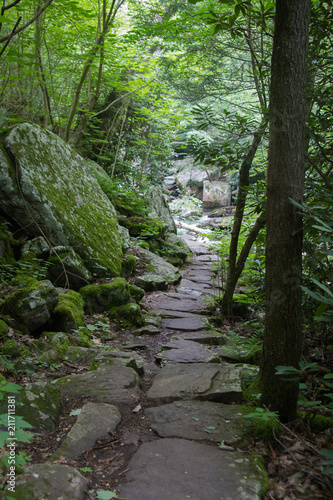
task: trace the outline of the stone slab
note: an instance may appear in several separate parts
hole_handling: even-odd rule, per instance
[[[173,403],[146,409],[145,414],[148,419],[153,430],[161,437],[178,437],[193,440],[207,440],[220,443],[223,442],[227,445],[232,446],[240,446],[246,443],[246,436],[250,433],[251,422],[243,417],[252,411],[250,407],[238,405],[230,405],[226,404],[202,401],[177,401]]]
[[[179,310],[155,309],[162,318],[190,318],[195,319],[197,318],[196,314],[190,312],[186,312]]]
[[[180,286],[183,288],[187,288],[191,290],[198,290],[204,293],[205,293],[207,288],[212,288],[212,284],[210,283],[201,283],[191,280],[184,278],[186,279],[182,279],[181,282]]]
[[[168,362],[177,363],[220,363],[221,361],[220,357],[213,352],[204,347],[198,343],[192,341],[182,340],[174,340],[163,346],[164,350],[156,355],[157,361],[161,364]]]
[[[61,445],[51,458],[51,461],[58,460],[62,457],[69,459],[74,459],[92,447],[98,439],[104,439],[110,436],[108,434],[114,432],[121,419],[121,415],[116,406],[104,403],[96,403],[88,402],[82,409],[75,423],[69,432]]]
[[[170,340],[187,340],[197,342],[202,344],[215,345],[224,345],[226,342],[226,337],[222,334],[218,332],[212,331],[205,331],[207,330],[193,332],[189,332],[176,334]]]
[[[162,326],[167,329],[175,330],[188,331],[195,331],[204,329],[208,324],[208,320],[203,317],[184,317],[186,318],[168,319],[162,319]]]
[[[134,500],[184,500],[188,499],[197,500],[258,500],[263,497],[266,475],[258,465],[241,452],[227,452],[213,446],[180,439],[170,439],[166,438],[143,444],[132,458],[129,464],[129,470],[119,492],[119,497]]]
[[[103,350],[98,354],[94,360],[94,364],[110,364],[114,366],[121,366],[133,368],[139,375],[143,375],[144,371],[143,367],[145,362],[143,358],[137,353],[133,352],[129,352],[118,350]]]
[[[190,290],[187,292],[179,292],[179,291],[179,287],[177,290],[178,290],[177,292],[168,292],[163,295],[166,297],[170,297],[174,298],[178,300],[190,300],[194,301],[199,300],[201,299],[201,295],[200,291],[196,290]]]
[[[150,389],[147,394],[148,399],[160,401],[164,403],[170,403],[177,400],[187,400],[194,399],[229,403],[242,401],[241,376],[241,372],[242,368],[231,364],[201,363],[179,363],[175,364],[168,364],[162,368],[156,376]]]
[[[200,312],[203,312],[204,306],[204,302],[200,297],[198,300],[194,300],[184,299],[180,300],[176,299],[170,300],[172,299],[165,299],[160,301],[157,305],[157,311],[162,310],[162,311],[166,310],[171,311],[180,311],[189,313],[193,313],[200,314]]]
[[[21,500],[29,500],[33,499],[48,500],[82,500],[87,498],[86,491],[88,490],[89,482],[82,474],[74,468],[67,465],[59,464],[35,464],[25,469],[24,474],[17,475],[16,479],[15,492],[4,491],[9,497]]]
[[[91,371],[58,379],[53,382],[54,386],[63,393],[74,396],[88,396],[93,398],[97,402],[116,404],[117,403],[135,403],[140,393],[139,384],[139,379],[138,375],[132,368],[102,364],[95,371]]]

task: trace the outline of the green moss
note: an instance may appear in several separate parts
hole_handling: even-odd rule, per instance
[[[141,288],[135,285],[130,284],[129,287],[130,295],[135,301],[135,302],[139,303],[142,299],[144,297],[145,291]]]
[[[22,390],[19,396],[19,403],[17,407],[17,411],[18,415],[23,416],[25,420],[35,427],[41,427],[50,432],[54,430],[61,408],[61,399],[59,391],[45,382],[42,382],[37,384],[27,384],[23,391]]]
[[[2,320],[0,320],[0,341],[3,341],[7,336],[9,329],[8,325]]]
[[[112,306],[118,306],[126,303],[130,301],[130,291],[129,286],[124,278],[117,277],[110,283],[88,285],[80,289],[79,292],[83,298],[84,302],[84,308],[87,313],[91,314],[94,312],[100,312],[107,311]]]
[[[44,332],[43,335],[44,336],[49,340],[49,346],[59,354],[60,358],[63,358],[70,344],[68,337],[65,333],[57,332]]]
[[[122,263],[122,276],[126,278],[134,274],[137,266],[137,262],[135,257],[133,254],[129,254],[126,258]]]
[[[162,222],[156,219],[145,218],[141,217],[120,217],[119,222],[122,226],[126,227],[132,237],[138,237],[146,239],[155,239],[160,238],[164,236],[164,231]]]
[[[1,307],[4,312],[11,315],[15,317],[18,313],[19,303],[27,297],[28,297],[31,292],[40,284],[35,278],[31,278],[26,286],[16,291],[6,298]]]
[[[2,354],[11,357],[16,357],[20,356],[22,349],[17,343],[14,339],[9,339],[3,344],[2,349]]]
[[[143,319],[141,309],[139,305],[135,303],[129,303],[118,307],[114,307],[109,310],[110,317],[121,322],[125,326],[143,326]]]
[[[315,431],[322,432],[328,429],[332,429],[333,427],[333,417],[328,417],[321,415],[316,414],[318,415],[312,415],[310,419],[310,425],[311,429]]]
[[[72,290],[67,293],[60,294],[59,298],[59,302],[54,310],[53,319],[52,317],[53,323],[59,331],[67,332],[68,333],[72,330],[76,329],[80,326],[84,326],[84,320],[83,299],[81,295],[77,292]]]

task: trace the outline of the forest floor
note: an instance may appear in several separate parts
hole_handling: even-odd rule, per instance
[[[143,335],[135,338],[132,331],[112,323],[109,328],[118,335],[115,339],[106,342],[105,346],[119,349],[131,343],[133,351],[140,354],[149,368],[141,378],[140,386],[142,392],[135,405],[117,404],[122,417],[121,421],[114,432],[105,440],[96,442],[94,446],[74,460],[61,460],[57,462],[75,467],[89,480],[90,498],[97,498],[97,491],[112,491],[116,494],[120,491],[130,467],[129,462],[141,445],[159,439],[142,410],[157,404],[146,396],[160,367],[156,365],[156,356],[170,339],[170,326],[162,327],[157,335]],[[269,480],[268,488],[264,496],[264,500],[333,499],[333,484],[329,476],[322,473],[321,462],[325,459],[318,452],[322,449],[331,449],[333,442],[332,432],[326,431],[319,433],[313,432],[304,418],[283,427],[281,435],[269,444],[259,440],[253,434],[241,450],[246,453],[255,452],[263,457]],[[82,407],[90,399],[83,397],[71,397],[63,395],[60,420],[54,431],[46,434],[37,431],[31,442],[21,445],[19,449],[26,452],[32,463],[44,463],[57,450],[76,420],[73,411]],[[36,380],[51,380],[60,376],[85,372],[90,367],[70,361],[66,361],[57,367],[57,373],[45,369],[36,375]],[[143,307],[147,312],[162,309],[166,294],[162,292],[147,293],[143,300]],[[193,278],[191,263],[183,272],[183,279],[179,286],[169,288],[168,294],[179,293],[181,287]],[[221,331],[231,329],[244,335],[251,335],[252,331],[241,323],[229,325],[225,322]],[[102,315],[86,316],[87,325],[98,324]],[[34,377],[23,377],[10,380],[19,383],[32,382]],[[219,347],[210,345],[209,349],[218,354]],[[94,334],[97,345],[100,341],[97,330]],[[116,496],[104,498],[119,498]]]

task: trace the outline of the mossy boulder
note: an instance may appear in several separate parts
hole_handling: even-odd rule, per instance
[[[22,347],[17,343],[15,339],[7,339],[2,346],[2,354],[6,356],[12,357],[16,357],[20,356],[22,349]]]
[[[54,349],[58,354],[59,352],[59,357],[62,358],[66,353],[70,345],[70,343],[68,337],[65,333],[59,332],[45,332],[44,331],[43,336],[47,338],[49,342],[49,348]]]
[[[131,288],[124,278],[117,277],[110,283],[88,285],[80,289],[79,292],[83,298],[84,302],[84,308],[87,313],[91,314],[94,312],[100,312],[107,311],[112,306],[119,306],[127,303],[131,301]],[[136,290],[132,289],[132,293],[137,294]]]
[[[142,326],[144,322],[140,306],[136,303],[129,303],[124,305],[116,307],[112,307],[109,311],[110,318],[118,321],[125,326]]]
[[[162,222],[156,219],[152,219],[145,217],[131,217],[119,216],[119,224],[128,229],[129,233],[131,237],[141,237],[148,240],[151,239],[163,238],[165,234],[165,230]]]
[[[48,271],[48,275],[53,284],[60,287],[70,287],[71,289],[78,290],[92,281],[92,276],[85,266],[83,261],[79,255],[75,253],[73,249],[69,247],[53,247],[48,262],[50,265]]]
[[[59,292],[50,281],[46,280],[42,281],[31,279],[29,285],[20,289],[15,292],[2,302],[0,308],[3,313],[8,314],[24,325],[32,332],[43,326],[48,322],[55,307],[59,299]]]
[[[36,256],[38,258],[44,258],[50,251],[50,247],[48,243],[46,241],[44,237],[40,236],[37,237],[32,239],[28,241],[22,246],[21,251],[22,255],[23,255],[29,252],[33,252]]]
[[[59,137],[36,125],[25,123],[12,127],[4,138],[0,154],[0,210],[9,216],[32,237],[40,236],[40,227],[52,246],[71,246],[80,255],[89,271],[98,276],[121,274],[122,242],[117,227],[117,217],[113,206],[100,187],[85,159]]]
[[[0,342],[3,342],[7,337],[7,336],[9,329],[8,325],[2,320],[0,320]]]
[[[54,429],[58,420],[61,408],[61,400],[59,391],[57,389],[45,382],[38,382],[33,384],[26,384],[16,396],[16,415],[21,416],[26,421],[34,427],[41,427],[48,432],[52,432]],[[6,413],[7,401],[0,401],[0,413]]]
[[[54,310],[52,317],[52,327],[59,331],[68,333],[84,325],[84,318],[83,299],[81,295],[77,292],[71,290],[67,292],[60,294],[58,303]]]
[[[128,278],[130,276],[135,273],[137,266],[137,261],[134,255],[130,254],[123,260],[122,265],[122,275],[124,278]]]

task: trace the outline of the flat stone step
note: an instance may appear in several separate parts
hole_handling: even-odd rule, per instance
[[[162,319],[162,326],[167,329],[175,330],[188,331],[195,331],[204,329],[208,324],[208,320],[205,318],[198,315],[194,315],[191,317],[186,317],[174,319]]]
[[[112,366],[105,364],[101,364],[96,370],[57,379],[52,384],[63,393],[74,396],[88,396],[97,402],[109,403],[113,404],[120,403],[135,403],[141,392],[139,388],[139,378],[137,373],[131,368],[119,366]]]
[[[226,336],[221,333],[214,331],[208,331],[206,330],[200,331],[193,332],[179,333],[174,335],[170,340],[187,340],[197,342],[202,344],[215,345],[224,345],[226,342]]]
[[[250,407],[239,405],[232,405],[203,401],[177,401],[173,403],[146,409],[144,412],[149,421],[151,426],[157,433],[160,437],[176,437],[194,440],[206,440],[220,443],[223,442],[229,446],[238,447],[246,444],[248,435],[251,431],[251,423],[249,419],[245,419],[244,416],[252,411]]]
[[[131,459],[125,481],[120,487],[119,497],[134,500],[184,500],[188,499],[199,500],[259,500],[264,492],[264,485],[267,480],[266,475],[256,463],[241,452],[228,452],[213,446],[180,439],[170,439],[166,438],[143,444]]]
[[[169,362],[176,363],[221,363],[221,358],[217,354],[204,347],[198,343],[192,341],[180,340],[174,340],[163,346],[163,350],[156,355],[156,359],[160,364]]]
[[[196,282],[192,280],[186,279],[188,278],[184,278],[181,280],[180,287],[183,288],[187,288],[191,290],[198,290],[204,293],[206,290],[212,288],[212,284],[210,283],[204,283]]]
[[[233,402],[242,402],[242,396],[241,381],[240,377],[242,368],[231,364],[201,363],[177,363],[173,364],[168,364],[161,369],[154,379],[153,383],[147,394],[148,399],[160,401],[164,403],[170,403],[177,400],[188,400],[193,399],[228,403]]]
[[[201,297],[196,300],[183,299],[183,300],[165,298],[165,299],[160,301],[157,305],[157,311],[166,311],[164,310],[173,311],[179,311],[187,313],[193,313],[200,314],[200,312],[204,312],[204,305],[205,305],[204,301]]]
[[[58,460],[62,457],[69,459],[74,459],[92,447],[98,439],[104,439],[110,436],[108,434],[114,432],[121,419],[121,415],[116,406],[104,403],[97,403],[88,402],[83,407],[75,423],[67,435],[60,447],[52,456],[49,460],[53,461]]]

